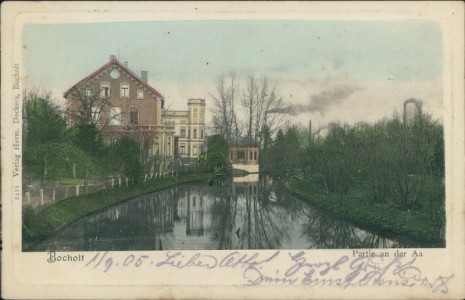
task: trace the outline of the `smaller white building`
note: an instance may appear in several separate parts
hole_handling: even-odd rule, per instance
[[[202,151],[205,141],[205,99],[188,99],[188,110],[186,111],[164,110],[162,114],[162,121],[164,125],[169,125],[174,126],[174,155],[188,160],[196,160]]]

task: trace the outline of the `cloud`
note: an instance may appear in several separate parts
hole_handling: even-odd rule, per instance
[[[323,115],[332,107],[340,104],[356,91],[362,90],[364,89],[357,85],[340,84],[323,89],[319,94],[315,94],[310,96],[308,103],[304,104],[292,104],[276,110],[274,112],[278,113],[287,114],[294,116],[310,112],[318,112]]]

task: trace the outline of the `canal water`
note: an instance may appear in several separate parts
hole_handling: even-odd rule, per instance
[[[193,249],[331,249],[354,248],[388,248],[409,246],[397,241],[358,228],[345,221],[336,218],[292,196],[286,189],[281,181],[256,174],[216,182],[213,186],[206,183],[186,184],[158,192],[138,197],[89,216],[79,219],[28,251],[101,251]]]

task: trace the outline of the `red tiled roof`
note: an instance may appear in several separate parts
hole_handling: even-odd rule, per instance
[[[116,59],[112,59],[107,63],[97,70],[84,78],[74,85],[64,93],[64,97],[67,98],[69,94],[70,94],[72,90],[84,84],[96,76],[110,66],[114,64],[118,65],[121,68],[141,84],[150,91],[162,100],[164,100],[164,96],[163,96],[156,90],[126,67],[122,64]]]

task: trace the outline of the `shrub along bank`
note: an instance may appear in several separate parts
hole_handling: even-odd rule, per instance
[[[51,205],[37,213],[30,207],[26,207],[23,213],[23,248],[26,249],[30,246],[41,241],[58,229],[66,225],[75,220],[118,203],[146,194],[158,191],[184,183],[206,181],[213,176],[211,173],[196,173],[170,178],[164,178],[128,186],[128,187],[108,189],[102,190],[96,193],[83,195],[66,199]]]
[[[378,233],[384,235],[399,235],[413,240],[417,242],[422,246],[433,247],[444,247],[443,226],[432,221],[427,209],[408,210],[404,210],[389,203],[374,203],[366,200],[368,192],[361,190],[352,192],[349,200],[341,201],[339,193],[327,193],[323,191],[315,183],[294,179],[288,180],[288,189],[296,196],[329,212],[342,217],[361,227]]]

